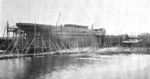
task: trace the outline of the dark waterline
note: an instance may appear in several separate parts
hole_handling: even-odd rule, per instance
[[[101,79],[109,79],[109,78],[116,79],[121,79],[119,78],[123,77],[123,79],[129,79],[127,78],[137,79],[139,75],[140,73],[140,75],[139,79],[142,77],[142,79],[146,79],[150,78],[150,76],[148,76],[150,73],[150,65],[149,60],[150,56],[148,55],[116,55],[112,56],[104,55],[92,55],[72,56],[65,55],[61,56],[55,56],[37,57],[32,59],[28,57],[27,58],[13,59],[4,60],[0,60],[0,79],[67,79],[71,78],[76,79],[90,79],[94,78]],[[107,78],[107,73],[110,73],[109,77]],[[97,78],[97,76],[100,74],[104,74],[102,75]],[[124,67],[124,69],[120,68],[123,67]],[[88,76],[90,77],[86,77],[86,75]],[[139,71],[139,73],[136,72]],[[122,73],[117,73],[120,72]],[[111,77],[113,76],[114,78]],[[113,69],[114,67],[114,71]]]

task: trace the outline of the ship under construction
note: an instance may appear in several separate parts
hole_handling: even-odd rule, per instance
[[[102,47],[103,45],[105,34],[105,30],[104,28],[94,29],[93,28],[89,29],[88,26],[79,25],[71,24],[67,24],[56,26],[58,25],[48,25],[32,23],[23,23],[19,22],[21,23],[16,23],[15,27],[13,26],[9,26],[8,22],[7,25],[6,29],[7,33],[7,37],[3,38],[3,40],[1,40],[1,45],[0,50],[5,50],[7,54],[8,53],[37,53],[53,51],[64,49],[74,48],[89,47],[89,46],[94,47]]]

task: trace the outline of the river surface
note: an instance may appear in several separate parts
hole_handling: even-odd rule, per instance
[[[150,79],[150,55],[140,55],[136,54],[124,55],[102,55],[92,54],[90,55],[71,55],[55,56],[51,56],[31,58],[10,59],[4,60],[0,60],[0,79]]]

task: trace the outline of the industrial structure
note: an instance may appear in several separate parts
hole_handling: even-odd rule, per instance
[[[94,47],[102,47],[103,45],[104,38],[105,34],[105,29],[102,28],[98,29],[89,29],[88,26],[77,25],[73,24],[68,24],[57,26],[52,25],[48,25],[32,23],[16,23],[16,27],[10,27],[8,23],[7,24],[7,37],[9,37],[11,36],[11,40],[8,41],[6,37],[6,39],[7,45],[3,45],[3,47],[1,43],[1,47],[0,49],[6,50],[7,53],[38,53],[52,51],[66,49],[72,48],[87,47],[91,46]],[[5,44],[4,42],[3,44]]]

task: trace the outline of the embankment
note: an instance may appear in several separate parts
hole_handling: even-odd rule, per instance
[[[115,47],[101,48],[97,48],[87,47],[85,48],[77,48],[62,50],[55,51],[51,52],[47,52],[34,54],[2,54],[0,55],[0,59],[8,59],[13,58],[28,57],[33,57],[42,56],[46,56],[51,55],[49,56],[56,55],[65,55],[76,54],[80,54],[84,53],[85,54],[89,54],[93,53],[101,55],[109,55],[124,54],[133,54],[131,53],[138,54],[150,54],[150,48],[146,48],[142,47],[144,48],[138,47]]]

